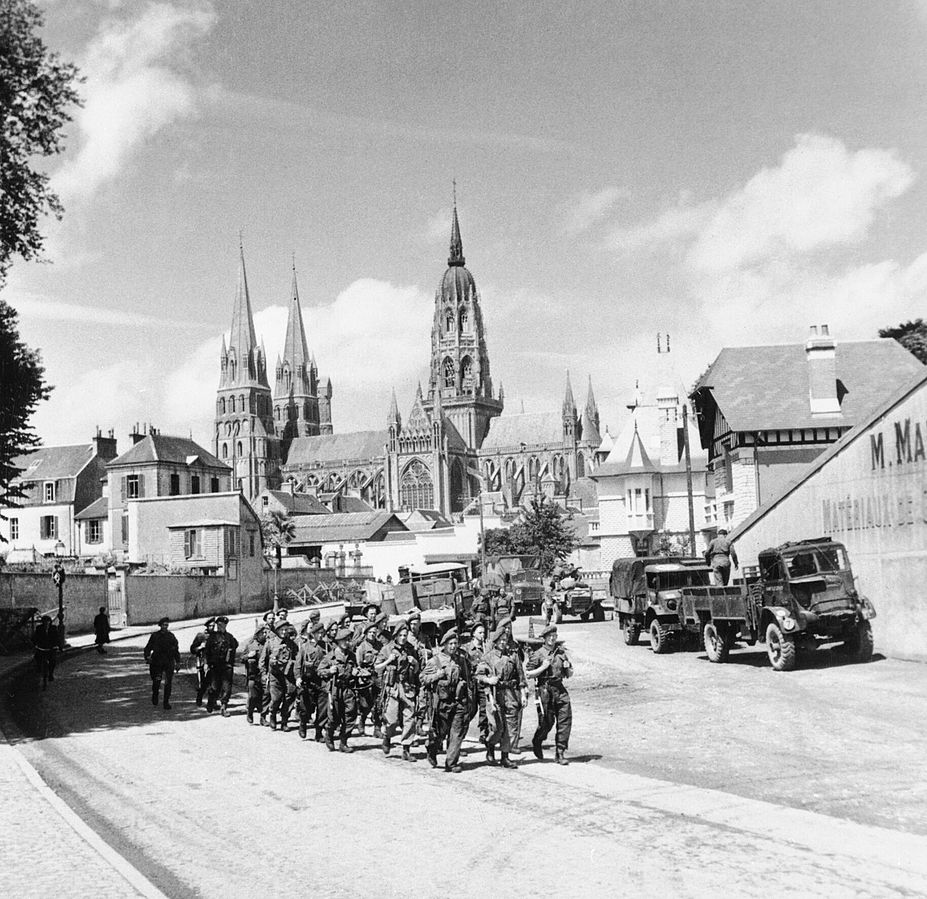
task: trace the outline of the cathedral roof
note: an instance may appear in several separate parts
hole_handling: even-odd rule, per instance
[[[582,430],[581,438],[583,442],[591,443],[598,448],[601,443],[601,437],[597,428],[594,420],[591,416],[588,407],[583,411],[581,424]]]
[[[287,466],[298,464],[308,465],[314,462],[336,462],[374,459],[379,460],[385,456],[385,447],[388,441],[388,431],[365,431],[301,437],[294,438],[290,445],[287,457]]]
[[[491,420],[488,434],[481,447],[481,452],[492,449],[517,449],[521,443],[531,446],[557,444],[563,444],[563,425],[561,413],[555,412],[542,412],[498,416]]]
[[[445,271],[439,288],[441,299],[456,306],[457,302],[468,298],[476,291],[475,281],[469,270],[461,265],[448,267]]]

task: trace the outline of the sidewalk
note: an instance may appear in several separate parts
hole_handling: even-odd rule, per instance
[[[28,896],[36,895],[49,896],[63,891],[73,897],[148,897],[162,899],[165,895],[99,837],[47,786],[38,773],[0,729],[0,855],[4,860],[4,894]],[[61,676],[67,677],[67,658],[75,653],[93,650],[94,634],[81,634],[69,638]],[[33,664],[30,652],[0,657],[0,680],[18,667]],[[113,632],[112,640],[121,641],[151,633],[157,626],[145,625],[124,628]],[[193,620],[172,622],[171,630],[183,634],[202,628],[203,617]],[[298,624],[310,613],[308,608],[290,610],[290,619]],[[260,620],[260,614],[249,613],[228,616],[233,621]],[[324,617],[333,616],[339,605],[320,606]]]

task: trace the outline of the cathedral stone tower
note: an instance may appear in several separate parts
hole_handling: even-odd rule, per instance
[[[283,358],[277,358],[274,397],[274,418],[277,433],[280,438],[284,457],[293,438],[318,435],[320,431],[320,421],[318,375],[314,359],[309,354],[298,292],[296,271],[294,264]]]
[[[243,250],[240,246],[239,274],[234,304],[230,340],[227,346],[224,337],[220,357],[221,372],[217,398],[215,438],[215,454],[232,468],[233,487],[239,488],[247,499],[252,500],[266,487],[279,487],[280,449],[273,422],[271,396],[266,370],[264,347],[257,344],[248,289]]]
[[[435,296],[435,312],[432,334],[431,369],[426,407],[430,413],[438,400],[444,415],[454,426],[469,449],[478,449],[485,438],[492,418],[501,414],[503,407],[502,395],[494,396],[478,292],[473,277],[465,265],[457,211],[455,201],[453,213],[448,265]]]

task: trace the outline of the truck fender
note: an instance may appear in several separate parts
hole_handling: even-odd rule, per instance
[[[877,615],[876,611],[870,600],[864,595],[860,595],[859,599],[861,607],[860,615],[865,620],[871,620],[878,616]]]
[[[790,611],[787,608],[779,606],[764,607],[760,623],[760,638],[764,639],[766,629],[773,620],[781,627],[784,633],[789,634],[797,633],[800,629],[799,624],[792,616]]]

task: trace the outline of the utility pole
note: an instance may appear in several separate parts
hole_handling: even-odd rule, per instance
[[[694,506],[691,459],[688,426],[688,408],[684,403],[683,411],[684,448],[687,488],[689,531],[690,555],[696,557],[696,548]]]

